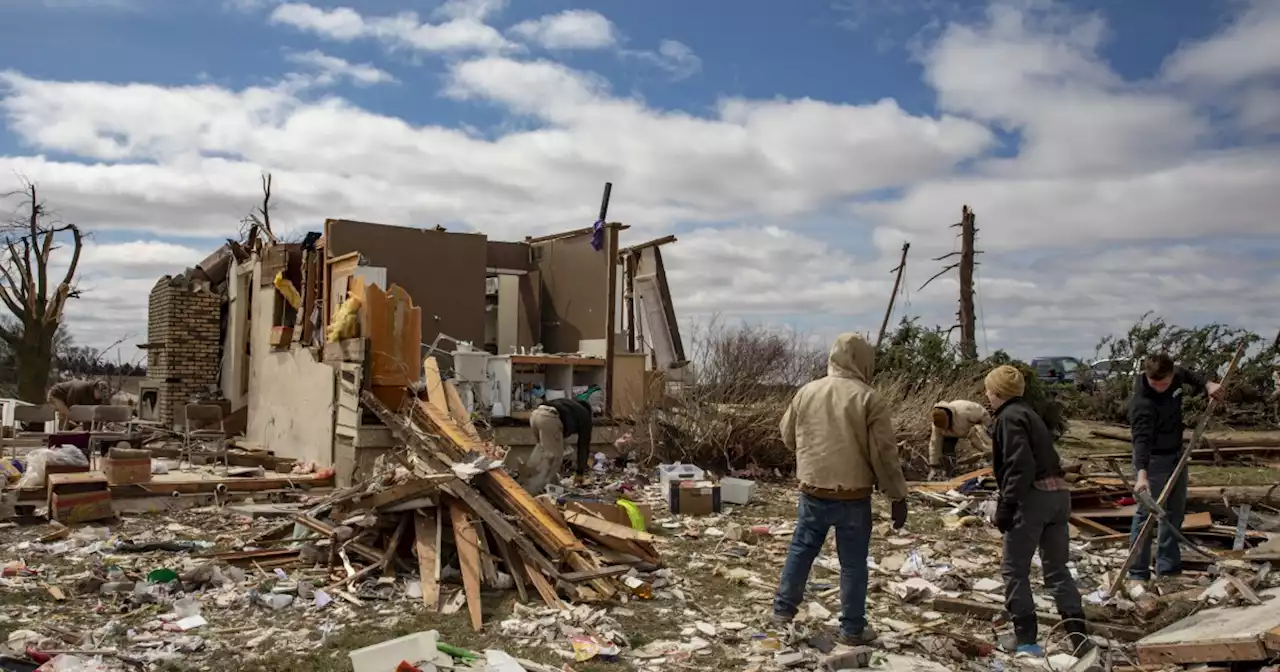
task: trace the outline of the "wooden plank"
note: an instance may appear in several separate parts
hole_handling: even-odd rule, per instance
[[[480,585],[480,550],[477,532],[468,514],[458,502],[450,502],[448,506],[453,526],[454,535],[472,629],[478,632],[482,630],[481,594]]]
[[[467,411],[460,394],[453,380],[443,381],[443,387],[450,415],[471,441],[478,443],[484,443],[473,423]]]
[[[984,478],[993,474],[993,467],[985,467],[957,476],[949,481],[931,482],[917,482],[909,483],[910,488],[918,491],[942,493],[961,487],[969,480],[975,478]]]
[[[933,599],[932,604],[934,610],[939,612],[970,615],[988,619],[1004,613],[1004,604],[993,604],[941,596]],[[1087,623],[1088,632],[1119,641],[1131,642],[1143,638],[1144,632],[1136,628],[1092,622]],[[1060,616],[1037,612],[1037,620],[1043,624],[1054,625],[1061,621]]]
[[[601,567],[595,570],[582,572],[568,572],[561,575],[560,579],[570,583],[578,583],[595,579],[612,577],[624,574],[631,570],[631,567],[626,565],[612,565]]]
[[[560,599],[551,583],[535,568],[526,564],[524,568],[527,576],[544,602],[549,606],[564,610],[568,608]]]
[[[395,558],[400,544],[406,531],[409,527],[411,521],[409,515],[402,515],[389,541],[383,558],[381,564],[381,571],[384,576],[395,577],[395,571],[393,567]]]
[[[1103,536],[1108,536],[1114,534],[1115,530],[1109,527],[1082,515],[1072,514],[1069,518],[1070,523],[1083,531],[1095,532]]]
[[[436,508],[420,510],[413,514],[415,523],[415,549],[418,559],[424,606],[430,611],[438,611],[440,594],[439,579],[440,570],[439,561],[441,521]]]
[[[443,414],[449,413],[447,398],[445,393],[438,363],[434,356],[429,356],[423,361],[427,396],[427,402],[435,409]]]
[[[472,521],[477,533],[477,540],[479,545],[481,574],[483,581],[486,585],[496,587],[498,582],[496,564],[494,560],[494,555],[489,548],[488,539],[483,523]]]
[[[603,535],[624,540],[647,542],[652,542],[656,539],[652,534],[634,529],[630,527],[617,524],[581,510],[565,511],[565,518],[571,525],[590,530]]]

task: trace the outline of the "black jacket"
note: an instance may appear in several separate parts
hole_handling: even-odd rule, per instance
[[[1144,374],[1137,374],[1129,406],[1129,419],[1131,427],[1133,447],[1133,465],[1135,470],[1147,470],[1152,455],[1178,454],[1183,446],[1183,417],[1182,402],[1185,386],[1190,386],[1192,394],[1203,394],[1207,379],[1202,375],[1180,366],[1175,368],[1172,382],[1164,392],[1157,392],[1151,388]]]
[[[545,402],[541,405],[550,407],[556,410],[562,424],[564,437],[577,434],[576,473],[580,475],[585,473],[586,464],[589,456],[593,424],[593,419],[590,407],[586,402],[570,398],[565,398]]]
[[[998,482],[1001,506],[1019,507],[1037,480],[1065,475],[1054,446],[1052,435],[1041,417],[1021,398],[1014,398],[1005,403],[996,411],[992,435],[994,471]]]

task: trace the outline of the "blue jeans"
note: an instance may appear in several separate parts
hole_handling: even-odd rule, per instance
[[[1158,575],[1175,574],[1181,571],[1181,552],[1179,541],[1165,522],[1161,521],[1158,526],[1156,558],[1156,570]],[[1164,455],[1152,455],[1147,470],[1151,496],[1158,500],[1179,459],[1179,453]],[[1169,524],[1180,530],[1184,519],[1187,498],[1188,476],[1184,468],[1164,505]],[[1129,579],[1145,580],[1150,579],[1151,553],[1150,537],[1143,545],[1129,571]],[[1139,504],[1131,525],[1130,548],[1136,542],[1138,533],[1147,517],[1147,509]]]
[[[836,500],[824,499],[801,493],[799,499],[797,524],[782,573],[774,605],[774,614],[793,618],[798,611],[812,566],[824,543],[829,529],[834,527],[840,567],[841,629],[845,635],[860,636],[866,626],[866,599],[868,587],[868,558],[873,518],[870,497],[854,500]]]

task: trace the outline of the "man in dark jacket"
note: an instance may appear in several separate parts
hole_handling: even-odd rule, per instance
[[[564,457],[564,438],[577,435],[577,446],[575,468],[575,484],[582,484],[590,449],[593,424],[592,412],[587,402],[569,398],[546,401],[536,408],[531,415],[530,424],[535,434],[537,444],[529,458],[521,469],[520,480],[522,486],[534,495],[542,494],[548,484],[558,481],[560,470]]]
[[[1183,423],[1182,402],[1185,387],[1189,387],[1192,394],[1203,392],[1215,397],[1221,396],[1221,387],[1201,374],[1176,365],[1169,355],[1161,353],[1145,359],[1142,372],[1136,377],[1134,391],[1130,401],[1129,412],[1133,446],[1133,466],[1135,474],[1135,490],[1151,492],[1157,499],[1168,483],[1180,458],[1183,445]],[[1176,574],[1181,570],[1179,542],[1164,520],[1158,527],[1156,568],[1158,574]],[[1184,468],[1176,480],[1164,505],[1168,524],[1180,527],[1184,519],[1187,491],[1187,473]],[[1150,578],[1150,541],[1142,547],[1130,570],[1128,590],[1135,597],[1142,592],[1142,584]],[[1149,513],[1140,504],[1131,525],[1131,548]]]
[[[1041,558],[1044,582],[1051,591],[1076,655],[1091,645],[1086,634],[1081,597],[1069,569],[1069,539],[1070,493],[1050,431],[1040,417],[1022,398],[1026,382],[1018,369],[1005,365],[992,370],[985,378],[986,396],[995,413],[992,435],[993,465],[999,488],[999,500],[995,517],[996,525],[1003,534],[1002,574],[1005,584],[1005,605],[1013,621],[1019,653],[1043,657],[1044,652],[1037,642],[1037,616],[1030,581],[1032,559],[1038,548]]]
[[[50,388],[47,394],[47,401],[59,416],[59,428],[63,430],[67,429],[69,424],[69,407],[81,405],[95,406],[104,404],[109,401],[110,388],[107,382],[103,380],[82,380],[78,379],[57,383]]]

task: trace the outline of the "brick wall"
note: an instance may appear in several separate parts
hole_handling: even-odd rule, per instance
[[[190,285],[184,278],[165,276],[156,283],[150,294],[148,322],[148,378],[159,387],[158,418],[164,427],[172,426],[179,417],[179,408],[199,396],[217,387],[220,364],[220,319],[221,297],[199,286]]]

